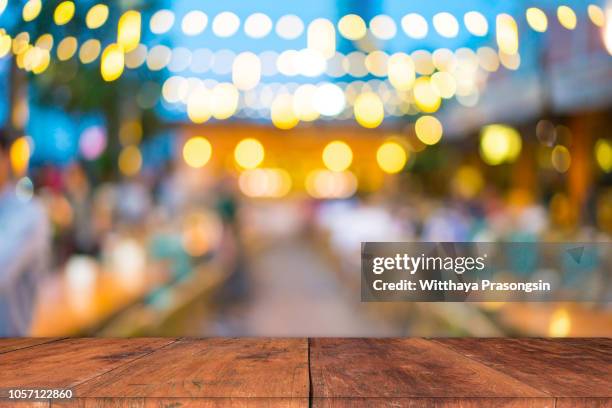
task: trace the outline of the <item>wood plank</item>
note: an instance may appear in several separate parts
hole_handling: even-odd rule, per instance
[[[8,353],[0,354],[0,383],[3,387],[0,391],[0,397],[8,397],[6,389],[15,388],[71,388],[83,382],[142,357],[175,341],[171,339],[146,338],[125,340],[117,339],[91,338],[87,339],[67,339],[22,349]]]
[[[612,405],[612,399],[608,398],[557,398],[555,408],[610,408]]]
[[[23,401],[4,399],[0,399],[0,408],[49,408],[51,404],[47,401]]]
[[[158,408],[253,408],[289,408],[297,406],[308,406],[308,398],[304,399],[300,398],[300,405],[296,405],[296,399],[290,398],[256,398],[251,398],[78,398],[68,401],[55,401],[51,404],[51,408]]]
[[[24,348],[27,348],[42,344],[60,340],[60,338],[0,338],[0,354],[17,350]]]
[[[358,408],[368,408],[380,406],[398,408],[493,408],[554,408],[554,399],[548,398],[448,398],[444,397],[436,398],[428,398],[410,397],[408,398],[313,398],[313,407],[337,408],[353,407]]]
[[[76,387],[75,392],[78,396],[95,397],[154,397],[177,398],[185,397],[208,398],[287,398],[291,406],[307,406],[309,391],[308,368],[308,345],[306,339],[213,339],[187,339],[181,340],[133,363]]]
[[[439,344],[423,339],[333,339],[312,339],[310,352],[313,406],[351,406],[357,397],[367,398],[365,406],[383,398],[388,401],[401,399],[405,404],[419,404],[428,400],[422,398],[460,398],[463,405],[454,405],[451,399],[446,406],[469,406],[469,400],[476,398],[516,398],[525,406],[536,402],[541,406],[552,406],[554,401],[550,396],[500,372],[461,355]],[[346,404],[338,398],[345,398]]]
[[[451,349],[532,386],[541,391],[557,397],[612,397],[612,340],[601,339],[563,340],[541,339],[466,339],[439,339],[434,341]]]

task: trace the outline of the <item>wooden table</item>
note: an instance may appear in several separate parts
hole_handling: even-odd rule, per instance
[[[612,339],[420,339],[352,339],[316,338],[271,339],[261,338],[228,339],[148,338],[120,339],[91,338],[87,339],[0,339],[0,407],[243,407],[362,407],[381,406],[404,407],[612,407]],[[71,400],[17,401],[7,399],[9,389],[70,388],[76,397]]]

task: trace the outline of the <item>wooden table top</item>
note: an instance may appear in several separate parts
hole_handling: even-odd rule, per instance
[[[98,338],[38,339],[0,339],[0,407],[237,407],[361,407],[380,406],[407,407],[612,407],[612,339],[427,339],[415,338],[369,339],[303,338],[281,339],[256,338],[228,339],[149,338],[117,339]],[[7,398],[10,389],[71,389],[75,397],[70,400],[15,401]]]

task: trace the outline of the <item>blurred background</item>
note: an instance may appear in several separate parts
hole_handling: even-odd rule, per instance
[[[612,3],[575,0],[487,1],[313,0],[302,4],[274,1],[117,0],[113,1],[0,0],[0,126],[4,128],[0,161],[0,335],[62,336],[67,335],[129,336],[152,335],[229,336],[612,336],[612,305],[594,299],[588,303],[360,303],[360,241],[609,242],[612,231]]]

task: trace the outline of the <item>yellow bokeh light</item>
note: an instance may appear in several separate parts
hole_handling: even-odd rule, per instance
[[[41,0],[28,0],[24,6],[22,12],[22,16],[24,21],[28,22],[34,20],[39,15],[42,8],[42,4]]]
[[[263,145],[257,140],[253,138],[248,138],[239,142],[234,149],[234,157],[237,164],[243,168],[248,169],[253,169],[259,166],[263,162],[265,155],[265,151]]]
[[[217,119],[221,120],[230,118],[237,110],[239,101],[239,92],[233,84],[229,83],[219,83],[212,89],[212,116]]]
[[[14,141],[11,145],[9,152],[10,161],[12,170],[14,175],[19,177],[24,175],[27,171],[31,153],[30,145],[26,137],[20,137]]]
[[[86,16],[86,24],[88,28],[92,29],[96,29],[102,26],[107,21],[109,14],[109,9],[107,5],[103,4],[97,4],[90,8]]]
[[[427,145],[434,145],[440,141],[442,137],[443,133],[443,127],[440,121],[433,116],[425,115],[420,117],[419,117],[415,123],[415,132],[419,140],[423,143]]]
[[[319,169],[311,172],[306,176],[305,185],[308,194],[317,199],[336,199],[347,198],[351,196],[356,192],[358,184],[358,180],[352,172],[348,171],[340,172],[336,172],[328,170]]]
[[[354,108],[354,114],[355,118],[360,125],[366,128],[375,128],[379,126],[384,119],[384,108],[383,103],[377,94],[372,92],[366,92],[359,95],[355,101]]]
[[[206,138],[200,136],[189,138],[188,140],[184,145],[182,153],[185,163],[192,168],[202,168],[210,161],[212,154],[212,147],[210,143]]]
[[[512,55],[518,52],[519,45],[517,24],[513,17],[507,14],[499,14],[496,19],[496,41],[501,52]]]
[[[8,3],[8,0],[0,0],[0,17],[6,8]]]
[[[339,20],[338,25],[338,29],[341,35],[345,38],[351,40],[358,40],[364,37],[367,31],[365,21],[359,16],[355,14],[349,14],[344,16]]]
[[[60,61],[65,61],[71,58],[75,53],[77,49],[78,45],[77,39],[75,37],[69,36],[60,41],[57,48],[57,56]]]
[[[605,21],[604,26],[602,29],[602,38],[606,49],[609,54],[612,55],[612,7],[607,7],[605,13]]]
[[[571,319],[569,313],[564,309],[558,309],[554,311],[551,317],[548,330],[548,335],[551,337],[565,337],[570,334],[571,326]]]
[[[131,176],[135,175],[140,171],[142,164],[142,156],[140,150],[135,146],[127,146],[121,150],[118,161],[119,168],[122,174],[127,176]]]
[[[125,63],[125,59],[123,49],[119,44],[109,44],[104,51],[102,55],[100,67],[102,77],[105,81],[110,82],[119,78],[123,72]]]
[[[195,123],[200,124],[209,120],[212,115],[212,99],[210,90],[203,87],[200,87],[192,92],[187,101],[187,113],[190,120]]]
[[[447,99],[452,98],[455,94],[457,87],[456,80],[454,76],[447,72],[441,71],[433,74],[431,78],[431,83],[434,88],[441,97]]]
[[[599,27],[604,27],[606,20],[605,14],[601,7],[598,6],[593,4],[590,4],[587,9],[588,15],[593,24]]]
[[[278,168],[262,168],[260,169],[252,169],[242,172],[239,178],[239,187],[242,193],[249,197],[266,198],[279,198],[285,196],[290,192],[292,185],[291,175],[286,170]]]
[[[57,6],[54,12],[54,20],[57,25],[64,25],[68,23],[73,17],[75,13],[75,6],[74,2],[70,1],[63,1]]]
[[[562,5],[557,8],[557,16],[560,23],[563,27],[569,30],[575,29],[577,22],[577,17],[574,11],[570,7]]]
[[[341,172],[349,168],[353,159],[353,154],[349,145],[341,141],[332,141],[323,149],[322,158],[324,164],[330,171]]]
[[[10,52],[12,44],[12,40],[10,36],[11,35],[5,34],[1,35],[0,36],[0,58],[6,55]]]
[[[30,35],[26,32],[21,32],[14,37],[13,42],[12,49],[14,54],[17,55],[23,54],[27,50],[30,45]]]
[[[376,156],[377,162],[380,168],[386,173],[393,174],[400,172],[405,167],[408,157],[405,149],[400,144],[390,141],[384,143],[378,148]]]
[[[415,81],[413,90],[415,103],[420,110],[426,113],[432,113],[437,111],[441,104],[441,97],[436,87],[432,83],[429,77],[425,76],[421,76]]]
[[[399,52],[394,54],[389,57],[387,62],[388,78],[394,88],[403,91],[411,89],[415,80],[415,66],[413,61],[407,54]]]
[[[48,33],[41,35],[37,40],[35,44],[36,47],[49,51],[51,50],[53,46],[54,40],[52,35]]]
[[[531,7],[526,10],[526,18],[528,23],[532,29],[538,32],[546,32],[548,25],[548,20],[546,14],[540,9],[535,7]]]
[[[100,42],[96,39],[91,39],[83,43],[79,51],[79,58],[83,64],[87,64],[92,62],[97,59],[99,55],[101,50],[101,46]]]
[[[553,149],[551,153],[551,162],[553,166],[558,172],[563,173],[567,172],[569,170],[571,163],[571,155],[569,151],[566,147],[561,145],[556,145]]]
[[[122,46],[126,53],[135,49],[138,45],[140,41],[141,31],[141,14],[137,11],[129,10],[122,15],[119,20],[117,32],[117,43]]]
[[[601,139],[596,142],[595,147],[595,157],[597,162],[599,166],[603,171],[607,173],[612,172],[612,142],[605,139]]]
[[[494,124],[486,126],[482,129],[480,143],[480,155],[485,162],[490,165],[498,165],[507,162],[512,162],[517,159],[520,154],[522,146],[521,136],[516,129],[504,125]]]
[[[35,59],[31,63],[30,70],[35,74],[40,74],[44,72],[48,67],[50,63],[50,53],[48,50],[39,48],[37,47],[32,48],[36,53]]]
[[[295,114],[300,120],[308,122],[316,120],[320,115],[319,111],[316,109],[315,102],[317,94],[317,86],[310,84],[304,84],[297,88],[293,96],[293,110]]]
[[[293,107],[293,98],[291,94],[282,93],[277,96],[272,103],[271,108],[271,119],[274,126],[280,129],[287,130],[297,126],[299,119],[295,114]]]

